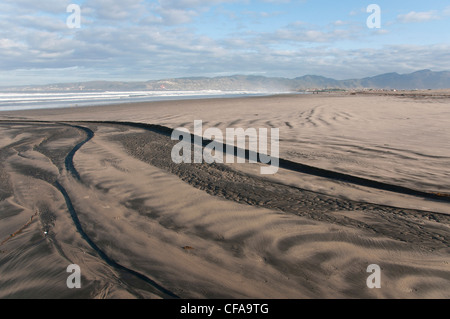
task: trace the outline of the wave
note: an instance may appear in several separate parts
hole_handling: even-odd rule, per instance
[[[11,93],[0,93],[0,111],[7,111],[52,108],[54,108],[101,105],[117,103],[159,101],[173,99],[205,98],[222,97],[253,96],[261,96],[265,95],[278,94],[283,92],[265,92],[243,91],[198,90],[200,91],[114,91],[92,92],[55,92]]]

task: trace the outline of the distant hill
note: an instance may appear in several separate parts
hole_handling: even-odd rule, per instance
[[[296,90],[319,89],[341,88],[343,89],[347,88],[338,80],[333,79],[315,75],[307,75],[293,79]]]
[[[395,89],[402,90],[425,89],[443,89],[450,88],[450,71],[435,72],[428,70],[422,70],[408,74],[388,73],[361,79],[337,80],[315,75],[307,75],[292,79],[277,77],[269,77],[249,75],[240,75],[216,77],[212,78],[204,77],[195,77],[155,80],[139,82],[97,81],[73,83],[67,83],[36,86],[29,86],[1,88],[0,91],[53,91],[57,92],[66,91],[133,91],[180,90],[184,91],[211,90],[234,91],[253,91],[288,92],[305,90],[328,89]]]
[[[435,72],[428,70],[422,70],[408,74],[388,73],[362,79],[336,80],[319,76],[305,76],[295,79],[297,87],[301,89],[320,88],[330,89],[330,88],[353,89],[395,89],[399,90],[430,89],[443,89],[450,88],[450,71]]]

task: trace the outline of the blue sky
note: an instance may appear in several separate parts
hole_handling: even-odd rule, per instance
[[[251,74],[292,78],[308,74],[321,75],[338,79],[359,78],[389,72],[407,73],[422,69],[431,69],[435,71],[450,70],[450,3],[446,1],[371,1],[351,0],[346,1],[270,0],[254,1],[214,0],[3,0],[0,4],[0,85],[22,85],[95,80],[148,80],[166,78],[196,76],[218,76],[238,74]],[[81,10],[81,28],[70,29],[65,22],[70,15],[66,10],[69,4],[78,4]],[[381,28],[369,29],[366,22],[370,14],[366,9],[371,4],[377,4],[381,9]]]

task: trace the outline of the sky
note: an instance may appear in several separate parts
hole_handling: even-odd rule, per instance
[[[410,73],[419,70],[450,71],[450,1],[424,1],[344,0],[340,1],[306,0],[98,0],[0,0],[0,86],[42,84],[99,80],[136,81],[199,76],[211,77],[241,74],[293,78],[309,74],[325,76],[340,80],[367,77],[389,72]],[[79,26],[76,22],[77,11],[67,10],[72,3],[79,7]],[[366,10],[372,4],[376,4],[380,10],[379,16],[376,11]],[[379,28],[370,23],[379,22]]]

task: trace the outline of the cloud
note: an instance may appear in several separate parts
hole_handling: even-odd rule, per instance
[[[450,6],[447,6],[443,11],[443,15],[447,17],[450,16]]]
[[[184,24],[192,22],[193,18],[199,15],[197,12],[193,10],[183,10],[174,8],[170,8],[164,9],[165,8],[161,8],[156,11],[160,16],[161,16],[162,20],[165,24],[171,25]]]
[[[86,81],[92,79],[143,80],[188,76],[217,76],[223,74],[265,74],[269,76],[297,77],[306,74],[316,74],[339,79],[359,78],[387,72],[408,73],[419,69],[450,70],[450,45],[420,46],[405,45],[387,46],[377,49],[366,48],[352,49],[339,49],[325,44],[308,48],[272,49],[265,47],[246,46],[244,41],[238,41],[228,46],[220,45],[211,39],[191,36],[181,41],[179,37],[182,33],[181,29],[179,34],[168,38],[155,35],[152,40],[157,43],[146,43],[126,49],[132,43],[137,44],[137,38],[116,48],[98,43],[76,49],[75,53],[55,59],[47,59],[41,55],[34,57],[40,63],[25,63],[8,72],[8,83],[0,83],[2,85],[28,80],[51,82],[58,81],[69,82],[75,79]],[[21,47],[16,43],[4,43],[0,41],[0,46],[8,48],[13,51]],[[5,68],[1,67],[0,78],[5,78]],[[55,50],[54,54],[64,54]],[[121,36],[120,41],[126,38]],[[52,73],[55,79],[51,79]]]
[[[81,11],[83,16],[87,15],[88,17],[101,23],[116,22],[114,23],[137,21],[149,13],[150,6],[144,0],[124,0],[120,1],[112,0],[91,0],[81,5]]]
[[[46,13],[59,14],[64,12],[69,4],[74,2],[70,0],[47,0],[43,1],[27,0],[2,0],[3,5],[8,6],[13,10],[15,14],[27,14]]]
[[[260,21],[278,13],[265,7],[256,7],[242,14],[248,6],[237,7],[239,2],[232,0],[161,0],[152,2],[141,0],[85,0],[81,5],[82,29],[69,29],[66,25],[66,5],[76,1],[54,0],[43,1],[27,0],[2,0],[0,8],[0,85],[6,85],[13,81],[28,83],[35,81],[52,82],[52,77],[59,82],[73,80],[106,79],[139,80],[186,76],[213,76],[221,74],[247,73],[293,77],[309,73],[338,78],[359,77],[393,71],[404,72],[427,68],[438,70],[450,69],[450,45],[434,46],[387,46],[371,49],[364,46],[372,47],[365,26],[361,23],[339,20],[322,25],[314,25],[303,21],[287,20],[276,27],[252,28],[236,31],[239,18],[253,16]],[[225,29],[218,34],[206,32],[193,22],[207,15],[210,22],[220,11],[239,15],[236,20],[226,15],[221,16],[221,24]],[[405,21],[412,21],[414,16],[405,16]],[[379,30],[373,35],[386,33],[386,30]],[[431,16],[438,14],[433,11]]]
[[[357,9],[351,11],[350,13],[349,11],[349,16],[356,16],[362,14],[366,14],[367,12],[367,8],[365,7]]]
[[[338,20],[334,22],[333,21],[333,25],[338,26],[342,26],[347,25],[350,23],[347,21]]]
[[[302,44],[325,43],[335,43],[344,40],[354,39],[362,36],[360,27],[349,22],[338,21],[329,25],[321,27],[312,25],[299,21],[298,21],[275,31],[271,32],[262,33],[259,35],[260,41],[270,41],[273,43],[280,44],[287,41],[293,43]]]
[[[399,15],[397,18],[399,22],[406,23],[411,23],[424,22],[441,19],[440,18],[440,16],[436,10],[430,10],[432,11],[422,12],[418,12],[412,11],[406,14]]]
[[[157,1],[135,0],[90,0],[85,2],[81,5],[83,14],[87,15],[90,19],[108,23],[118,23],[143,22],[147,23],[172,26],[191,23],[194,18],[207,11],[212,7],[224,3],[230,3],[238,0],[161,0]]]
[[[202,13],[209,11],[212,7],[220,4],[238,2],[238,0],[159,0],[159,4],[152,7],[153,12],[160,16],[162,24],[171,25],[175,25],[191,23],[195,17],[197,17]]]
[[[281,4],[287,4],[291,2],[291,0],[264,0],[262,1],[266,3]],[[304,2],[306,1],[302,1],[300,2]]]

